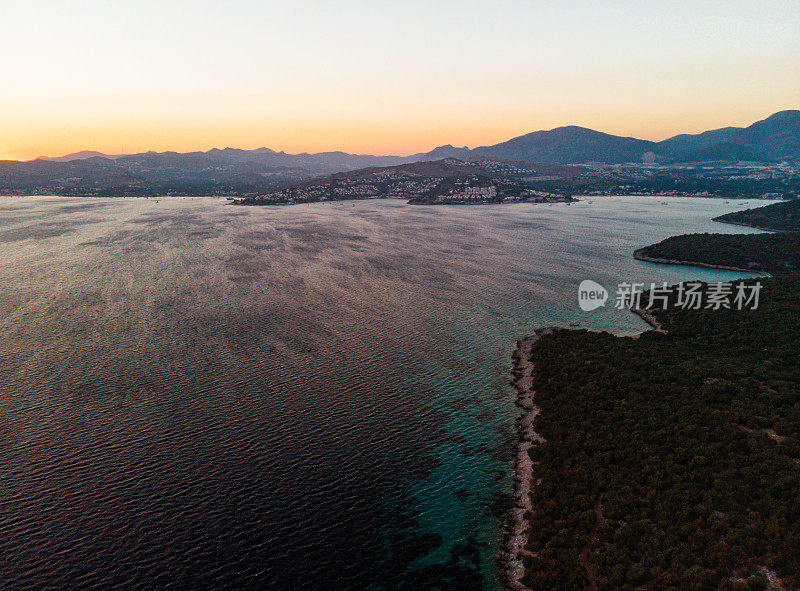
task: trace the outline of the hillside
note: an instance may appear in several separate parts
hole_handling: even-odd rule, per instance
[[[572,186],[589,176],[585,168],[540,165],[494,160],[475,160],[467,162],[452,157],[435,161],[425,161],[389,167],[374,167],[291,184],[260,195],[248,196],[234,201],[240,205],[269,205],[352,199],[379,198],[404,198],[413,204],[450,203],[478,203],[512,201],[548,201],[571,200],[568,191],[560,190],[565,186]]]
[[[0,194],[38,194],[124,196],[187,195],[227,195],[266,190],[277,185],[309,178],[314,173],[301,168],[289,168],[284,166],[268,167],[256,162],[244,160],[237,162],[211,157],[204,153],[149,153],[111,158],[103,156],[92,156],[64,161],[38,159],[30,162],[0,161]]]
[[[628,137],[620,137],[576,126],[569,126],[546,131],[535,132],[492,146],[477,148],[471,151],[470,156],[489,157],[497,157],[521,161],[557,164],[577,164],[595,161],[610,164],[641,161],[643,153],[653,150],[655,143]]]
[[[775,114],[746,128],[728,127],[693,135],[684,134],[659,142],[617,136],[575,126],[561,127],[547,131],[536,131],[495,145],[479,147],[471,150],[444,145],[428,154],[438,157],[450,156],[466,159],[478,157],[497,157],[521,161],[564,164],[580,164],[590,162],[613,164],[642,161],[646,153],[652,152],[658,162],[664,163],[720,161],[743,161],[776,162],[800,159],[800,110],[787,110]]]
[[[693,162],[711,160],[749,160],[765,162],[772,162],[784,160],[795,160],[800,158],[800,110],[788,110],[776,113],[766,119],[755,123],[745,128],[731,127],[709,131],[695,135],[680,135],[660,142],[654,151],[665,159],[678,162]]]
[[[713,219],[717,221],[735,224],[741,224],[767,230],[779,231],[800,232],[800,199],[784,203],[779,203],[764,207],[729,213]]]

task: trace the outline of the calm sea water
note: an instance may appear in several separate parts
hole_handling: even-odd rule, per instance
[[[747,232],[709,221],[713,216],[756,203],[697,199],[599,198],[575,204],[415,208],[392,200],[268,208],[236,208],[218,199],[110,199],[0,198],[0,587],[11,589],[150,589],[164,587],[203,589],[426,589],[450,580],[458,589],[499,589],[496,563],[512,469],[514,394],[508,384],[513,343],[535,327],[579,321],[586,327],[631,335],[647,328],[637,316],[610,308],[583,315],[577,306],[576,289],[582,279],[593,279],[611,288],[621,281],[720,280],[738,276],[728,272],[655,265],[632,260],[632,250],[675,234],[700,231]]]

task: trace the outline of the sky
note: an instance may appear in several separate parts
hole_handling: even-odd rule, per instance
[[[337,150],[359,153],[406,155],[446,144],[477,146],[491,144],[532,131],[575,124],[615,134],[655,140],[730,125],[747,125],[776,111],[800,107],[800,0],[653,1],[429,1],[201,0],[188,1],[4,0],[0,29],[0,159],[29,159],[90,149],[112,154],[159,150],[193,151],[219,147],[255,148],[263,146],[290,152]]]

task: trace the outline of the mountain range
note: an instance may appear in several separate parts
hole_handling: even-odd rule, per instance
[[[391,166],[411,162],[436,160],[451,157],[467,160],[478,158],[491,158],[547,164],[581,164],[595,162],[610,164],[649,161],[668,163],[689,163],[711,161],[753,161],[766,163],[800,159],[800,110],[785,110],[747,127],[727,127],[696,134],[683,134],[658,142],[613,135],[578,126],[567,126],[529,133],[491,146],[483,146],[472,149],[448,145],[437,147],[429,152],[403,157],[348,154],[340,151],[333,152],[290,154],[265,148],[246,150],[228,148],[183,154],[188,157],[205,158],[231,164],[254,162],[267,167],[282,167],[304,169],[320,174],[332,173],[374,166]],[[109,156],[90,150],[60,157],[42,159],[61,162],[96,157],[120,159],[122,155]],[[171,152],[159,153],[150,152],[138,157],[174,157],[178,153]]]
[[[590,162],[613,164],[648,161],[667,163],[690,163],[712,161],[754,161],[767,163],[800,160],[800,110],[785,110],[744,128],[728,127],[694,135],[684,134],[659,142],[612,135],[577,126],[569,126],[526,134],[498,144],[471,149],[448,146],[437,148],[430,153],[437,158],[454,157],[465,159],[480,157],[553,164],[582,164]]]
[[[149,152],[127,155],[109,155],[88,151],[55,158],[40,158],[29,162],[0,161],[0,193],[117,194],[216,194],[259,192],[267,188],[346,171],[455,158],[463,161],[500,160],[552,165],[646,163],[683,163],[749,161],[768,163],[787,161],[800,162],[800,110],[786,110],[746,127],[727,127],[693,135],[683,134],[658,142],[618,136],[576,126],[569,126],[526,134],[494,145],[472,148],[444,145],[430,151],[409,156],[380,156],[334,152],[291,154],[266,148],[247,150],[229,148],[185,153],[169,152]]]

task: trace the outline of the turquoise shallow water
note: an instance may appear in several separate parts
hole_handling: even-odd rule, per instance
[[[0,425],[0,457],[7,469],[0,477],[0,552],[4,577],[13,588],[148,588],[169,583],[204,588],[302,589],[433,588],[442,580],[458,580],[461,588],[498,589],[497,554],[512,467],[514,394],[508,384],[513,342],[538,326],[581,322],[583,327],[632,335],[646,328],[637,316],[609,307],[587,315],[577,308],[577,285],[590,278],[611,289],[621,281],[721,280],[739,276],[731,272],[648,264],[631,259],[632,250],[672,235],[694,231],[743,232],[748,230],[710,222],[712,216],[749,206],[743,201],[632,198],[594,198],[575,204],[450,207],[413,207],[389,200],[273,208],[235,208],[217,199],[118,199],[0,198]]]

